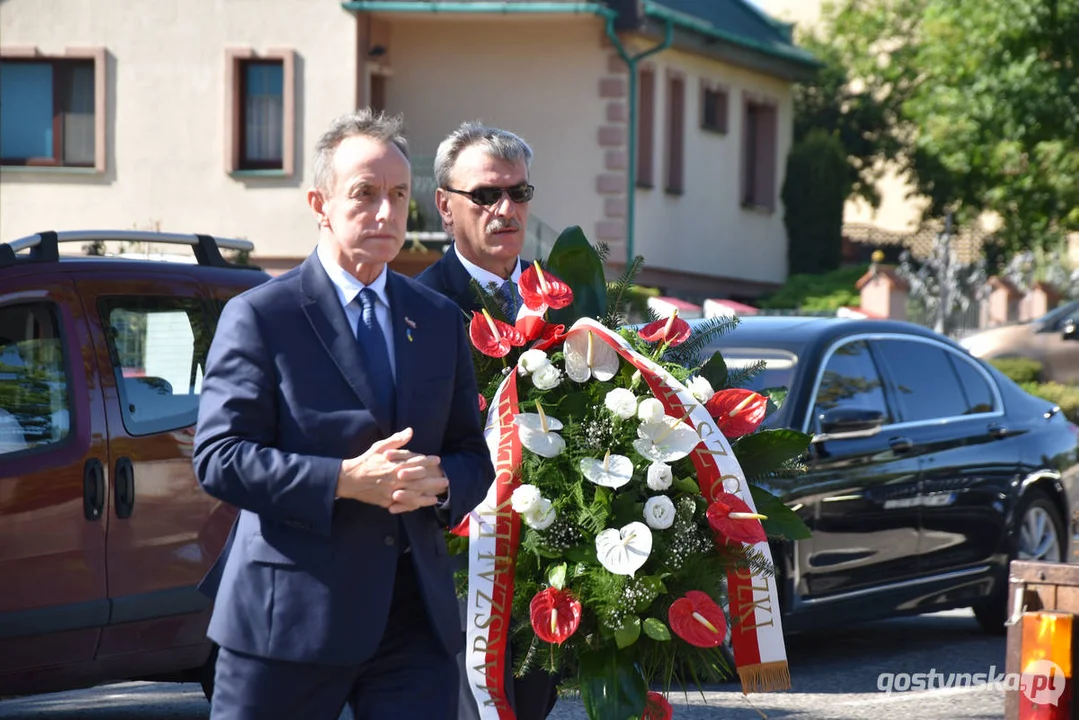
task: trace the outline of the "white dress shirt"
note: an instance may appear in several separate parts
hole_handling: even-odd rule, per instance
[[[387,279],[387,270],[384,266],[382,271],[370,285],[365,285],[341,267],[334,259],[321,242],[317,247],[317,256],[335,289],[339,302],[342,306],[354,335],[361,316],[361,305],[355,301],[361,291],[368,287],[373,290],[377,298],[375,306],[375,315],[385,339],[391,372],[396,376],[395,355],[388,294],[386,289]]]
[[[489,271],[474,264],[457,252],[456,243],[452,246],[452,250],[471,277],[477,281],[484,290],[492,294],[500,288],[506,280],[499,276]],[[522,272],[520,260],[518,259],[514,270],[509,279],[517,286]]]

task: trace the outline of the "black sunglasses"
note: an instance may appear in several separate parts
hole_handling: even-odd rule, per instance
[[[507,194],[512,202],[519,204],[528,202],[533,198],[535,187],[529,184],[524,184],[506,188],[496,187],[481,187],[468,191],[449,188],[444,188],[445,191],[468,197],[475,204],[483,206],[490,206],[500,201],[503,193]]]

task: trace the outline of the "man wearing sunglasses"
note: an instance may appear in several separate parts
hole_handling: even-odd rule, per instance
[[[528,183],[532,149],[523,139],[509,131],[485,126],[478,122],[465,122],[440,144],[435,157],[436,202],[445,230],[454,242],[441,258],[420,274],[416,279],[456,302],[468,315],[483,307],[470,282],[474,278],[482,288],[494,295],[512,322],[522,304],[516,286],[522,270],[520,255],[525,237],[530,203],[535,189]],[[507,696],[519,720],[541,720],[549,714],[557,699],[557,678],[539,669],[511,681],[513,657],[507,659]],[[476,720],[480,714],[468,683],[463,654],[458,657],[461,675],[459,720]]]

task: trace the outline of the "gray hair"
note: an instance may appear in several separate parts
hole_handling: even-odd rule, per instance
[[[452,171],[461,152],[467,148],[476,145],[480,146],[488,156],[514,163],[524,160],[526,169],[530,167],[533,151],[526,141],[514,133],[502,129],[485,126],[480,121],[470,121],[462,124],[442,141],[437,150],[434,163],[434,176],[439,188],[450,188]]]
[[[383,111],[376,112],[369,108],[362,109],[337,117],[316,143],[314,165],[314,182],[316,187],[325,191],[331,190],[334,177],[333,159],[336,151],[342,141],[353,136],[363,136],[396,146],[408,161],[409,157],[408,143],[403,134],[404,123],[401,115],[389,116]]]

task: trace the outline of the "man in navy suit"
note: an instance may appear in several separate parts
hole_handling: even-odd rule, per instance
[[[520,255],[525,239],[529,208],[534,189],[528,182],[533,149],[521,138],[510,131],[485,126],[478,122],[465,122],[440,144],[435,157],[436,202],[443,225],[454,242],[441,258],[415,278],[420,282],[450,298],[469,314],[483,307],[471,284],[473,278],[504,307],[512,322],[521,303],[517,283],[522,271]],[[557,678],[541,670],[531,671],[519,678],[512,678],[512,660],[507,658],[507,696],[519,720],[541,720],[549,714],[557,700]],[[479,716],[477,706],[467,682],[463,653],[458,660],[461,667],[460,720],[473,720]]]
[[[481,502],[494,475],[483,434],[470,351],[457,307],[442,296],[387,268],[404,243],[411,183],[408,149],[397,119],[363,110],[337,119],[317,144],[314,185],[306,195],[319,229],[318,247],[300,267],[234,298],[225,306],[212,344],[202,388],[193,464],[202,487],[210,494],[241,509],[228,548],[204,584],[217,597],[208,635],[220,646],[211,715],[214,720],[335,720],[347,702],[357,720],[452,718],[456,713],[458,678],[455,656],[463,644],[444,530]]]

